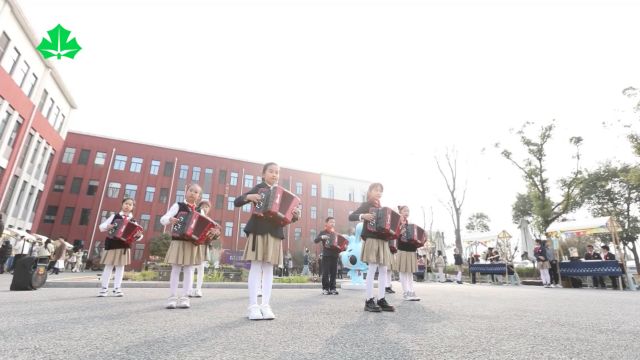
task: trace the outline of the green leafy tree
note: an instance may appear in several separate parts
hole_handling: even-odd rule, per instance
[[[168,250],[171,240],[171,234],[164,233],[159,235],[152,238],[150,242],[150,255],[155,256],[164,257]]]
[[[77,53],[82,49],[75,38],[69,40],[70,32],[59,24],[55,27],[47,32],[49,36],[50,40],[43,38],[37,48],[45,59],[55,56],[59,60],[63,56],[73,59]]]
[[[516,161],[511,151],[507,149],[502,149],[502,156],[513,164],[521,173],[529,190],[527,195],[531,203],[531,212],[535,229],[541,234],[545,234],[547,228],[562,216],[578,208],[580,204],[576,195],[579,188],[582,173],[580,169],[580,148],[583,139],[579,137],[572,137],[568,140],[575,148],[574,158],[576,162],[575,167],[569,176],[558,181],[558,185],[561,195],[559,199],[555,201],[551,198],[551,181],[548,176],[546,164],[548,160],[547,148],[555,127],[554,123],[542,126],[537,134],[531,137],[526,134],[527,130],[534,123],[526,122],[517,133],[526,151],[527,155],[522,161]],[[526,209],[527,204],[520,193],[520,203],[516,202],[519,208]]]
[[[581,197],[593,216],[613,216],[621,226],[620,239],[624,245],[633,253],[636,264],[636,269],[640,269],[640,262],[636,245],[636,241],[640,232],[640,221],[638,215],[640,196],[640,170],[637,166],[625,165],[616,166],[607,163],[592,171],[587,173],[581,185]]]
[[[466,230],[473,232],[489,232],[490,230],[489,222],[491,221],[489,217],[484,213],[478,212],[473,214],[469,217],[467,221]]]

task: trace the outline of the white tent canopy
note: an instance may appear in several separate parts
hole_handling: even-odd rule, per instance
[[[557,235],[568,233],[576,233],[576,235],[584,235],[604,233],[610,233],[609,225],[611,217],[606,216],[602,217],[561,222],[555,222],[548,227],[547,232],[548,234]],[[614,220],[614,224],[617,231],[621,230],[620,226]]]

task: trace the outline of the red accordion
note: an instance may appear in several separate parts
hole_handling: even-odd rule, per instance
[[[261,197],[261,199],[254,207],[253,213],[258,216],[267,218],[277,223],[278,225],[283,226],[291,223],[293,218],[293,211],[300,205],[300,198],[283,188],[278,186],[274,186],[270,188],[261,188],[258,193]]]
[[[115,226],[110,230],[109,229],[108,237],[122,241],[130,244],[136,241],[136,235],[144,230],[141,226],[127,218],[118,218],[111,223]]]
[[[424,246],[426,239],[426,232],[420,227],[414,224],[407,224],[404,232],[400,237],[400,241],[404,242],[409,243],[417,248]]]
[[[401,222],[401,218],[400,214],[388,207],[381,208],[371,208],[369,212],[375,216],[374,221],[367,221],[366,224],[367,230],[383,239],[388,239],[395,238],[399,233]]]
[[[172,226],[172,238],[176,239],[192,241],[194,244],[199,245],[206,243],[209,239],[209,231],[212,229],[220,228],[219,224],[198,212],[190,212],[184,211],[179,213],[175,216],[179,221]]]
[[[328,235],[329,239],[324,241],[324,247],[341,251],[345,251],[346,248],[348,244],[348,240],[343,236],[339,234],[335,233],[333,233]]]

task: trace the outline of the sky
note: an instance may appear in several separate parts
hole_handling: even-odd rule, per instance
[[[557,129],[549,149],[549,173],[554,181],[575,166],[568,140],[572,136],[583,136],[582,164],[589,169],[609,159],[636,163],[624,135],[639,122],[622,90],[629,86],[640,87],[638,28],[639,3],[631,1],[307,1],[145,1],[139,0],[113,1],[17,0],[39,38],[60,22],[83,48],[74,59],[53,60],[79,107],[71,116],[70,130],[140,141],[258,162],[277,161],[281,166],[384,183],[383,205],[408,204],[412,210],[412,220],[422,225],[424,208],[427,228],[444,230],[447,243],[453,241],[453,226],[444,205],[449,195],[434,161],[453,149],[457,152],[460,187],[467,187],[462,219],[478,211],[490,215],[492,231],[516,230],[511,221],[511,204],[526,187],[517,169],[501,157],[494,144],[499,143],[513,152],[516,160],[525,157],[514,132],[526,121],[535,122],[534,129],[555,120]]]

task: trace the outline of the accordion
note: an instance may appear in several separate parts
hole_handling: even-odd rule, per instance
[[[328,235],[329,239],[325,241],[324,242],[324,247],[326,248],[333,249],[341,251],[345,251],[346,248],[348,244],[348,240],[343,236],[339,234],[335,233],[333,233]]]
[[[139,225],[133,221],[131,221],[127,218],[118,218],[111,223],[115,226],[107,233],[109,238],[115,239],[126,242],[128,245],[136,241],[136,235],[144,229]]]
[[[172,226],[171,235],[173,239],[192,241],[194,244],[199,245],[205,244],[210,239],[208,236],[210,229],[220,228],[219,224],[198,212],[192,212],[182,211],[175,216],[179,221]]]
[[[384,207],[382,208],[371,208],[369,212],[375,216],[374,220],[366,222],[367,230],[383,239],[387,239],[395,238],[399,233],[401,222],[401,218],[400,214],[388,207]]]
[[[407,224],[405,230],[399,238],[401,242],[409,243],[409,244],[413,245],[417,248],[424,246],[426,239],[426,234],[424,230],[420,227],[414,224]]]
[[[293,218],[293,211],[300,205],[300,198],[283,188],[278,186],[274,186],[270,188],[261,188],[258,193],[261,197],[261,199],[254,207],[253,214],[270,220],[281,226],[283,226],[291,223]]]

